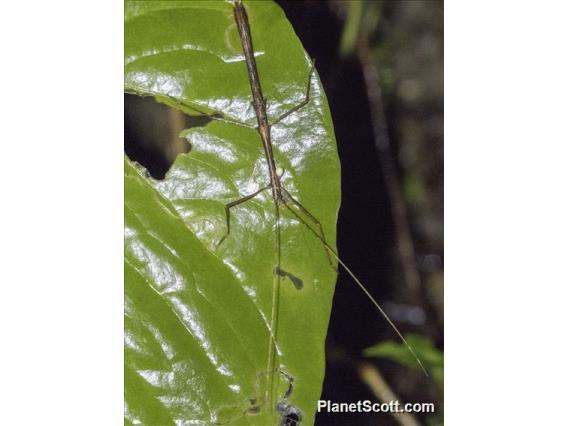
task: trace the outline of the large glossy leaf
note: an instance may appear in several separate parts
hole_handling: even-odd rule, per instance
[[[126,424],[167,425],[211,424],[215,420],[232,424],[278,424],[282,416],[275,403],[292,405],[303,413],[303,424],[313,424],[316,402],[320,395],[324,370],[324,345],[336,274],[320,241],[296,216],[282,208],[281,227],[280,268],[290,275],[282,277],[274,273],[277,264],[275,207],[269,190],[232,209],[230,236],[217,248],[216,244],[226,232],[224,204],[251,193],[270,182],[261,142],[256,130],[247,73],[230,2],[145,1],[125,3],[125,91],[151,97],[190,114],[221,112],[228,121],[214,120],[207,125],[186,130],[184,135],[192,145],[191,152],[179,156],[163,181],[155,181],[127,159],[125,165],[125,338],[125,374]],[[339,167],[329,109],[318,77],[311,78],[311,99],[308,105],[271,128],[276,161],[285,171],[282,180],[287,190],[318,218],[332,247],[335,243],[335,227],[339,198]],[[269,116],[274,118],[303,99],[311,63],[280,8],[270,1],[246,2],[261,81],[269,107]],[[282,401],[288,384],[283,375],[270,369],[268,358],[271,332],[277,336],[277,366],[295,379],[290,397]],[[268,376],[281,383],[275,385],[274,400],[268,403],[262,390]],[[271,322],[273,291],[277,278],[280,283],[277,323]]]

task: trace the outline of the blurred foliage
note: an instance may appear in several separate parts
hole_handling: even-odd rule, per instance
[[[385,117],[384,121],[390,141],[390,148],[396,176],[400,184],[397,189],[406,208],[416,268],[420,275],[422,298],[405,307],[407,295],[400,253],[396,249],[396,237],[386,236],[394,241],[390,247],[392,255],[389,275],[384,281],[385,292],[382,300],[397,308],[394,312],[417,308],[423,312],[424,323],[408,322],[409,315],[393,315],[394,320],[404,331],[413,330],[420,334],[407,334],[408,341],[431,373],[432,379],[426,384],[411,354],[401,342],[384,342],[366,349],[365,356],[391,361],[391,365],[382,360],[379,364],[386,380],[404,401],[428,400],[435,402],[438,414],[417,416],[422,424],[437,425],[443,424],[443,301],[443,112],[443,14],[444,4],[442,0],[385,1],[359,0],[330,0],[329,5],[342,24],[341,38],[335,54],[341,61],[337,67],[352,73],[358,56],[368,58],[376,69]],[[362,128],[350,130],[349,135],[361,135],[365,132]],[[414,377],[408,374],[408,367],[417,371]],[[361,136],[356,143],[366,143]],[[347,78],[339,73],[338,80]],[[387,423],[393,419],[380,418]],[[391,221],[387,226],[394,229]]]
[[[347,14],[340,42],[340,57],[345,58],[351,56],[355,51],[358,37],[362,34],[368,34],[374,32],[380,20],[383,5],[383,1],[354,0],[347,2]]]
[[[443,368],[444,360],[443,353],[437,349],[429,338],[416,334],[410,334],[404,335],[408,343],[413,349],[424,365],[426,369],[430,372],[439,387],[443,388]],[[406,346],[401,342],[388,341],[379,343],[364,350],[364,356],[390,360],[407,367],[415,368],[419,368],[418,364]]]

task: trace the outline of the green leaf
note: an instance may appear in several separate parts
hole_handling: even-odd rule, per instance
[[[424,336],[413,334],[407,334],[405,337],[408,343],[413,349],[426,368],[431,372],[437,383],[441,386],[443,382],[443,370],[444,358],[443,353],[434,346],[430,339]],[[401,342],[385,341],[370,347],[364,350],[363,354],[367,357],[373,357],[391,360],[408,367],[413,368],[419,368],[414,358],[404,343]]]
[[[251,127],[218,120],[183,131],[193,150],[179,156],[163,181],[155,181],[127,158],[125,164],[125,375],[126,423],[151,425],[210,424],[215,419],[232,424],[278,424],[280,415],[274,408],[287,389],[285,377],[269,369],[268,358],[271,331],[276,334],[279,355],[276,365],[294,378],[294,388],[287,402],[303,412],[303,424],[312,424],[324,374],[324,345],[336,276],[322,243],[297,217],[281,207],[280,234],[280,268],[290,275],[281,277],[276,327],[271,327],[272,297],[277,262],[275,207],[269,190],[231,210],[231,233],[219,247],[215,245],[227,231],[224,205],[269,184],[269,176],[251,102],[251,94],[240,41],[230,2],[127,1],[125,15],[125,91],[150,97],[190,114],[222,112],[228,120],[243,122]],[[335,246],[335,228],[339,199],[339,167],[330,113],[320,81],[315,75],[311,80],[311,102],[271,128],[277,166],[285,170],[282,181],[287,190],[320,220],[330,245]],[[272,2],[246,2],[260,77],[272,120],[304,99],[311,63],[280,8]],[[261,391],[269,375],[277,382],[274,402],[269,406]]]

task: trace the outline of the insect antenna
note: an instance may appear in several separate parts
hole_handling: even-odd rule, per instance
[[[343,262],[334,248],[329,245],[325,238],[321,235],[302,217],[285,201],[284,204],[290,212],[298,218],[320,241],[324,246],[326,250],[343,268],[373,304],[380,314],[387,322],[396,333],[412,355],[426,376],[429,377],[429,374],[418,356],[411,346],[378,302],[371,294],[366,287],[344,262]],[[293,199],[286,191],[287,194],[294,204],[300,205],[298,201]],[[309,216],[307,217],[314,217],[302,206],[301,210],[308,212]]]

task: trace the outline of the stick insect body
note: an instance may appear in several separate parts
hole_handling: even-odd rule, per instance
[[[257,130],[261,139],[268,168],[269,178],[269,184],[253,193],[240,198],[225,205],[227,225],[227,232],[218,243],[219,246],[230,234],[230,209],[255,197],[265,190],[270,189],[274,203],[276,219],[276,263],[272,299],[271,325],[267,371],[276,371],[276,341],[277,333],[278,303],[281,274],[277,272],[280,270],[280,208],[284,207],[294,215],[301,222],[320,240],[324,247],[331,264],[331,258],[335,259],[346,271],[371,301],[407,347],[427,377],[427,372],[417,355],[391,320],[386,313],[361,282],[339,257],[333,247],[327,242],[321,223],[297,200],[285,189],[280,180],[283,172],[275,163],[271,138],[271,126],[279,122],[300,109],[309,102],[311,77],[313,72],[313,64],[309,74],[305,99],[270,123],[267,116],[266,107],[266,101],[263,94],[257,69],[247,12],[241,0],[234,0],[233,5],[234,15],[241,41],[244,54],[252,96],[252,103],[258,123]],[[267,400],[271,401],[273,383],[271,374],[268,379],[266,394]]]

